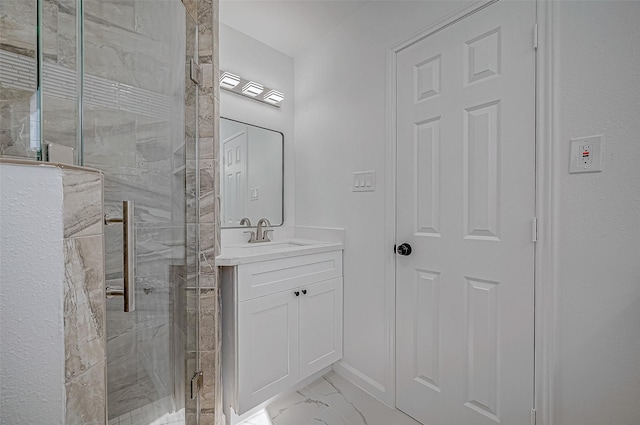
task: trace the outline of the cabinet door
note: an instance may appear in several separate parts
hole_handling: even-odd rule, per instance
[[[301,380],[342,358],[342,326],[343,282],[342,278],[336,278],[303,287],[301,286],[300,307],[300,380]]]
[[[265,296],[239,303],[238,311],[238,411],[239,415],[292,386],[298,381],[298,319],[299,297],[292,290]]]

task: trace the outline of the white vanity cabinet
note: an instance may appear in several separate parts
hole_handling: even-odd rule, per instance
[[[343,302],[342,249],[298,255],[222,267],[223,355],[223,385],[225,412],[229,419],[229,406],[240,415],[342,358],[342,306]]]

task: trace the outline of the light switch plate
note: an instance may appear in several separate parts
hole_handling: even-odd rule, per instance
[[[375,191],[375,171],[365,171],[361,172],[353,172],[353,192],[364,192]]]
[[[582,173],[601,172],[603,169],[603,155],[602,151],[603,139],[603,135],[597,135],[585,137],[570,139],[570,156],[569,173]]]

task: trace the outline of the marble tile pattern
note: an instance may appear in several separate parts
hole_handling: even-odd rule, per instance
[[[77,140],[79,131],[76,121],[78,116],[77,85],[77,36],[76,29],[77,3],[72,0],[43,0],[43,37],[44,51],[42,103],[41,107],[43,120],[41,127],[41,136],[43,143],[52,143],[72,147],[78,152]]]
[[[13,0],[5,0],[0,3],[0,25],[3,29],[0,33],[0,44],[4,50],[8,50],[20,54],[35,57],[36,42],[37,8],[37,4],[35,1]]]
[[[30,126],[31,100],[35,92],[35,80],[36,34],[36,1],[4,0],[0,4],[0,48],[3,52],[1,66],[3,75],[14,74],[21,74],[26,76],[12,86],[6,83],[0,84],[0,155],[31,158],[35,158],[37,152],[30,148],[31,130]],[[16,58],[29,58],[26,64]]]
[[[197,145],[198,141],[198,86],[191,79],[189,75],[185,75],[185,108],[184,112],[185,130],[185,157],[186,161],[185,176],[186,212],[187,230],[186,234],[187,256],[185,275],[185,289],[186,319],[185,338],[187,362],[184,378],[185,425],[196,425],[200,416],[198,398],[191,399],[191,387],[190,382],[195,371],[202,370],[199,355],[199,348],[198,344],[200,311],[199,304],[200,292],[198,288],[199,274],[200,252],[198,242],[200,227],[200,215],[199,208],[200,196],[198,182],[198,170],[199,162]],[[182,0],[187,12],[185,17],[186,23],[186,52],[185,63],[192,61],[198,62],[198,0]]]
[[[200,288],[199,319],[199,352],[201,369],[205,375],[200,398],[200,425],[218,425],[223,424],[221,380],[221,312],[220,295],[217,287],[219,279],[215,258],[220,252],[219,174],[217,165],[219,156],[219,127],[218,52],[218,0],[197,0],[198,41],[198,62],[202,72],[202,81],[198,88],[198,128],[199,174],[200,178],[198,212],[200,246],[199,251],[199,284]]]
[[[103,203],[102,194],[103,176],[97,173],[89,173],[77,170],[65,170],[63,174],[64,193],[64,209],[63,213],[64,233],[64,238],[72,238],[91,235],[101,235],[103,224]]]
[[[65,375],[67,379],[72,379],[104,360],[105,350],[105,325],[104,274],[102,254],[102,235],[95,235],[75,238],[65,238],[64,242],[65,272],[64,315],[65,332]]]
[[[104,424],[106,419],[106,319],[103,228],[102,223],[102,207],[103,177],[101,173],[68,169],[63,169],[63,211],[64,237],[63,244],[65,265],[64,292],[65,378],[66,402],[66,425]]]
[[[268,419],[273,425],[313,425],[317,424],[334,425],[420,425],[418,422],[398,410],[389,408],[334,372],[331,372],[307,386],[297,391],[284,396],[267,407]],[[240,425],[252,425],[257,421],[250,419]],[[263,425],[269,423],[262,420],[258,424]]]
[[[168,84],[172,79],[172,65],[183,59],[175,56],[178,51],[172,50],[172,39],[178,31],[185,31],[176,25],[184,26],[175,17],[180,15],[179,8],[183,7],[178,1],[150,2],[146,1],[94,0],[85,0],[84,40],[85,50],[85,71],[89,74],[158,93],[169,95],[174,94],[174,85]]]
[[[105,360],[101,362],[77,377],[65,384],[66,390],[66,425],[73,425],[102,424],[106,423],[106,408],[105,404],[106,398],[106,384],[105,380],[106,374]]]
[[[84,7],[85,65],[83,100],[85,107],[98,106],[168,119],[174,115],[173,99],[184,95],[181,79],[177,78],[174,64],[182,60],[182,50],[168,47],[175,32],[184,32],[183,21],[174,18],[180,15],[182,5],[176,0],[139,1],[129,0],[84,0]],[[0,34],[0,48],[3,54],[0,93],[0,119],[2,123],[0,135],[0,155],[35,158],[38,148],[31,148],[30,117],[35,107],[34,99],[36,70],[36,0],[7,0],[0,3],[0,18],[3,30]],[[42,127],[43,139],[47,142],[65,145],[76,148],[76,120],[78,113],[76,74],[77,68],[76,0],[43,0],[43,97],[42,108],[44,120]],[[6,60],[6,53],[21,58],[22,65]],[[12,81],[12,75],[20,81]]]
[[[183,0],[185,14],[180,3],[172,0],[153,1],[119,0],[84,0],[84,69],[95,83],[96,102],[85,101],[83,123],[85,164],[106,172],[99,182],[70,173],[66,176],[65,209],[65,247],[70,263],[68,281],[69,310],[84,314],[81,318],[69,316],[82,332],[78,332],[69,348],[67,393],[74,412],[68,423],[104,423],[103,418],[87,419],[105,405],[107,379],[114,391],[108,395],[110,415],[143,408],[164,398],[180,383],[187,424],[199,416],[202,424],[221,424],[220,357],[220,308],[215,257],[220,251],[218,152],[219,117],[218,60],[218,0]],[[94,281],[99,274],[111,280],[122,276],[120,225],[102,228],[102,214],[121,215],[121,199],[136,201],[138,310],[132,315],[116,314],[121,311],[121,299],[103,300],[104,277],[99,290]],[[43,0],[44,65],[74,74],[76,65],[75,0]],[[29,127],[33,89],[1,89],[3,102],[0,107],[0,154],[31,157]],[[11,30],[0,32],[0,48],[19,55],[35,57],[35,1],[9,0],[0,2],[2,26]],[[43,95],[43,133],[46,141],[75,146],[77,100],[67,87],[53,87]],[[169,114],[149,114],[126,98],[127,89],[167,99]],[[187,78],[188,67],[177,70],[171,65],[185,61],[182,43],[186,43],[187,59],[196,58],[204,74],[198,88]],[[186,392],[193,370],[204,370],[204,386],[199,406]],[[99,95],[100,81],[123,88],[114,97],[107,93]],[[157,352],[173,353],[173,361],[183,365],[172,369],[171,355],[162,358]],[[186,40],[176,43],[175,31],[187,33]],[[171,267],[187,263],[182,274],[173,273]],[[97,256],[107,258],[98,274]],[[106,348],[110,359],[97,357]],[[199,331],[195,328],[199,320],[207,325]],[[183,323],[176,322],[176,315],[185,315]],[[184,107],[184,116],[174,113]],[[177,287],[186,293],[176,296]],[[135,361],[122,362],[124,356]],[[87,387],[92,378],[96,385]],[[180,223],[190,223],[186,230]],[[182,298],[177,307],[171,304]]]
[[[195,20],[197,19],[197,0],[181,0],[185,7],[186,12]]]
[[[197,256],[195,249],[185,250],[185,244],[196,244],[197,238],[186,238],[185,225],[188,180],[196,181],[195,173],[187,176],[185,136],[195,138],[195,89],[185,91],[186,73],[184,46],[195,45],[195,26],[190,40],[184,39],[188,34],[186,12],[178,0],[85,0],[85,72],[97,81],[117,83],[113,93],[85,102],[83,126],[85,163],[105,171],[105,212],[115,217],[122,215],[122,199],[135,201],[136,251],[136,312],[124,313],[120,297],[107,300],[108,403],[110,419],[132,420],[135,425],[149,425],[167,413],[184,408],[186,402],[185,383],[198,365],[188,366],[185,352],[190,324],[186,321],[186,283],[185,257],[190,252]],[[114,225],[105,227],[106,279],[119,279],[122,275],[122,226]],[[137,108],[133,98],[125,98],[128,92],[145,94],[149,108]],[[164,98],[167,114],[153,113],[154,99]],[[151,408],[152,412],[137,421],[130,413]],[[194,116],[191,123],[182,115],[185,108]],[[171,404],[159,403],[172,395],[176,395]],[[118,103],[108,104],[114,93]],[[149,414],[155,417],[147,422]]]

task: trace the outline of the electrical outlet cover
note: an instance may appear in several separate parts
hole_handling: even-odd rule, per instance
[[[592,136],[570,139],[570,156],[569,173],[582,173],[601,172],[603,168],[603,156],[602,151],[603,139],[602,135]]]

